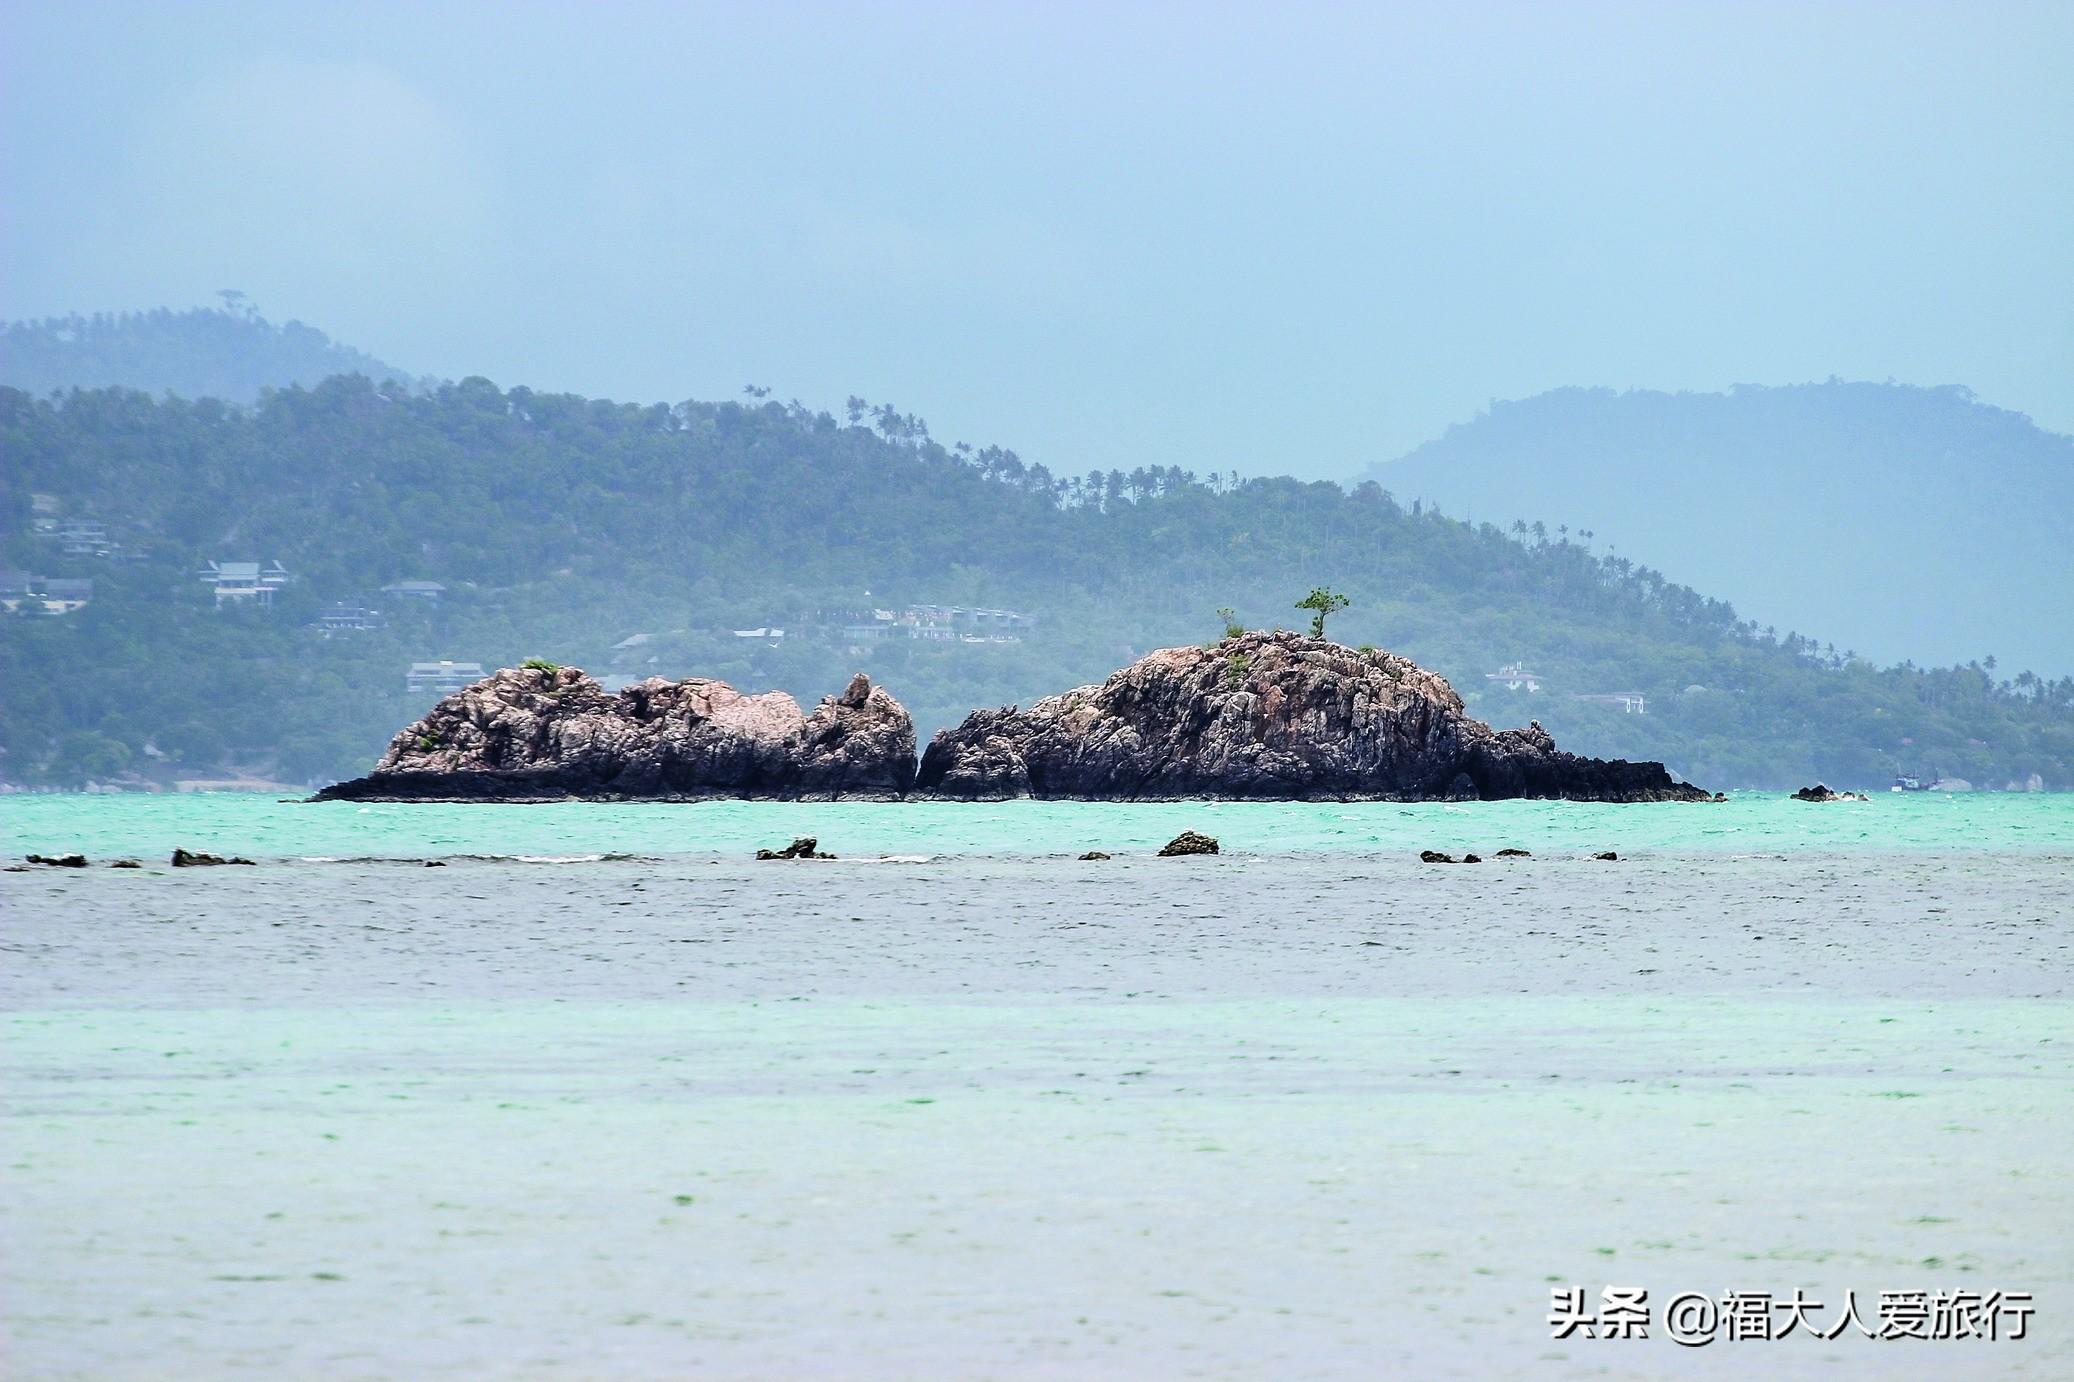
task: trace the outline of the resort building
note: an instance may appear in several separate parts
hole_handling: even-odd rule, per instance
[[[853,648],[891,640],[906,640],[935,643],[1009,643],[1021,641],[1022,634],[1036,624],[1035,618],[1017,611],[996,608],[921,603],[899,607],[823,611],[821,632]]]
[[[1582,694],[1573,697],[1577,701],[1616,706],[1622,709],[1624,713],[1647,714],[1646,698],[1643,693],[1636,691],[1623,692]]]
[[[898,611],[874,611],[874,622],[886,625],[893,636],[928,642],[1009,643],[1021,641],[1022,633],[1035,625],[1034,618],[1016,611],[993,608],[927,604],[917,604]]]
[[[343,602],[334,602],[321,613],[313,626],[328,636],[335,633],[366,631],[382,628],[384,622],[378,610]]]
[[[414,695],[435,694],[442,697],[463,689],[484,677],[485,673],[481,663],[442,659],[437,661],[413,662],[407,672],[406,690]]]
[[[41,577],[22,570],[0,570],[0,608],[9,613],[40,609],[51,614],[66,614],[84,606],[92,600],[94,582],[90,579]]]
[[[92,579],[45,578],[36,593],[42,597],[45,608],[55,613],[64,613],[82,607],[93,598],[94,583]]]
[[[1541,680],[1538,674],[1523,668],[1521,664],[1515,662],[1500,668],[1497,672],[1485,673],[1486,681],[1512,691],[1524,690],[1530,693],[1538,693],[1541,688]]]
[[[53,535],[60,545],[61,552],[68,556],[95,558],[108,558],[116,554],[118,549],[111,539],[104,524],[91,519],[73,519],[59,522]]]
[[[215,604],[219,609],[226,604],[247,603],[269,608],[272,604],[275,592],[294,579],[279,562],[236,561],[222,562],[211,561],[197,576],[203,583],[213,587]]]
[[[440,583],[427,580],[402,580],[383,587],[381,593],[396,598],[418,600],[435,605],[441,602],[447,589]]]

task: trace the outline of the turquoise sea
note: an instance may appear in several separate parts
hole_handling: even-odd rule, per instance
[[[1487,854],[1499,848],[1712,854],[1774,850],[2074,853],[2074,794],[1881,794],[1864,803],[1814,806],[1771,794],[1738,794],[1725,803],[1638,807],[1536,802],[1443,804],[1211,803],[1094,804],[1027,801],[995,804],[714,802],[683,804],[427,805],[423,804],[289,803],[257,794],[218,794],[22,795],[0,798],[0,848],[10,854],[83,851],[93,857],[166,857],[175,845],[268,858],[432,857],[457,854],[549,857],[591,853],[663,857],[731,855],[812,833],[837,854],[1032,855],[1155,848],[1187,827],[1211,832],[1230,850],[1253,853],[1473,851]]]
[[[969,1378],[2074,1377],[2074,796],[1908,795],[1826,807],[1749,794],[1719,805],[1064,804],[304,805],[245,795],[0,797],[5,853],[86,852],[98,866],[0,874],[0,1367],[15,1378]],[[1656,1312],[1679,1292],[1805,1294],[1826,1331],[1851,1299],[1876,1332],[1882,1291],[2030,1293],[2023,1339],[1881,1340],[1861,1332],[1674,1344],[1657,1313],[1647,1338],[1552,1338],[1552,1289],[1646,1288]],[[812,833],[835,863],[755,863],[752,850]],[[1221,856],[1160,860],[1151,851],[1185,827],[1220,837]],[[173,846],[254,857],[256,868],[167,869]],[[1421,865],[1420,848],[1484,854],[1478,867]]]

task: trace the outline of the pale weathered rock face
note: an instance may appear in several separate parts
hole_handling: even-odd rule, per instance
[[[898,702],[860,673],[840,696],[825,698],[810,716],[782,691],[746,696],[722,681],[650,679],[610,695],[579,669],[507,668],[446,698],[422,719],[395,737],[372,775],[323,789],[319,799],[405,800],[688,799],[706,797],[806,798],[900,796],[911,787],[916,769],[912,718]]]
[[[974,712],[961,726],[937,733],[919,766],[918,792],[966,800],[1035,797],[1102,799],[1209,797],[1272,799],[1482,799],[1537,797],[1616,802],[1706,799],[1706,792],[1671,779],[1660,764],[1588,759],[1560,752],[1540,726],[1498,732],[1466,715],[1462,701],[1445,679],[1387,651],[1360,651],[1298,633],[1260,631],[1209,646],[1157,650],[1096,686],[1081,687],[1029,707]]]

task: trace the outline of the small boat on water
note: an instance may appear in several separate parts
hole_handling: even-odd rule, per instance
[[[1926,786],[1915,776],[1902,775],[1895,778],[1890,789],[1893,792],[1915,792],[1927,790]]]

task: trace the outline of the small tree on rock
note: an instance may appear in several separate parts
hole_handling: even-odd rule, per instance
[[[1306,597],[1296,603],[1295,608],[1314,611],[1311,632],[1314,637],[1323,638],[1325,634],[1325,622],[1327,615],[1350,606],[1349,598],[1326,587],[1312,588]]]

